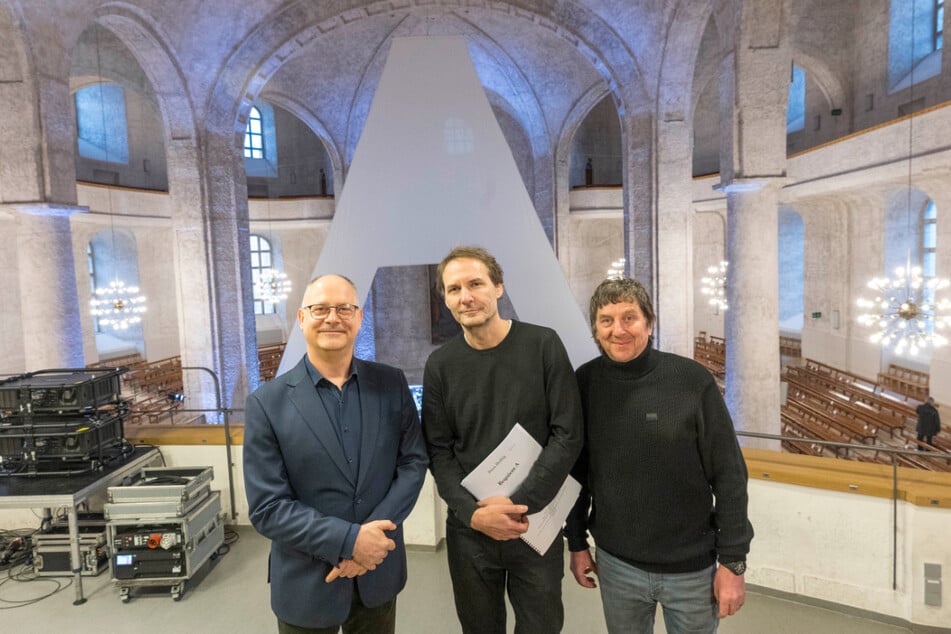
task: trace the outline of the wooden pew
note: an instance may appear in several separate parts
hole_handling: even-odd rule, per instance
[[[927,398],[929,390],[929,377],[928,373],[907,368],[894,364],[890,364],[886,372],[878,374],[878,382],[886,389],[915,399],[922,402]]]

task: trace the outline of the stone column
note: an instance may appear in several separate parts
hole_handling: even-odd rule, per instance
[[[178,305],[182,366],[209,369],[219,377],[222,406],[242,409],[248,389],[256,386],[259,375],[250,277],[248,211],[240,151],[232,134],[221,137],[210,136],[200,162],[191,139],[173,140],[168,149],[170,193],[173,199],[173,253]],[[201,370],[185,370],[183,379],[189,408],[213,409],[216,405],[215,384],[208,372]],[[195,173],[201,164],[201,179],[188,179],[187,175]]]
[[[775,434],[780,432],[780,368],[778,311],[778,179],[730,185],[725,187],[728,202],[727,247],[729,266],[727,273],[727,296],[728,308],[725,319],[726,359],[726,400],[737,429]],[[745,440],[744,444],[752,446],[771,446],[767,443]]]
[[[654,183],[654,161],[656,157],[654,138],[654,117],[646,112],[622,116],[623,180],[623,210],[625,241],[625,253],[629,275],[642,283],[653,299],[658,313],[658,323],[653,331],[656,339],[663,327],[661,309],[658,300],[655,275],[655,227],[656,193]]]
[[[783,0],[762,0],[734,5],[737,11],[731,32],[726,35],[733,49],[720,65],[721,149],[721,189],[727,193],[727,258],[729,262],[727,292],[729,306],[725,318],[727,354],[726,399],[737,429],[779,434],[780,358],[778,347],[778,191],[785,180],[786,158],[786,108],[791,57],[784,18]],[[744,440],[744,444],[777,448],[778,443]]]
[[[694,330],[693,277],[693,218],[691,181],[692,159],[691,130],[680,117],[658,122],[657,167],[657,225],[656,229],[657,257],[655,298],[659,329],[655,329],[655,338],[661,350],[688,356],[692,355]]]
[[[86,210],[72,206],[35,204],[16,206],[16,242],[19,279],[21,322],[26,370],[31,371],[53,368],[84,367],[83,344],[69,216],[73,213]]]

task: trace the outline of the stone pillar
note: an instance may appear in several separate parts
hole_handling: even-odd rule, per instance
[[[210,137],[199,162],[192,139],[172,140],[168,150],[170,193],[173,199],[173,248],[178,304],[182,366],[206,368],[219,376],[222,406],[242,408],[248,391],[257,385],[259,375],[250,277],[248,211],[241,155],[232,134],[224,137]],[[189,408],[213,409],[216,405],[215,383],[205,370],[185,370],[183,379]],[[185,178],[202,164],[201,180]]]
[[[725,37],[732,42],[732,51],[720,65],[721,148],[721,189],[727,193],[727,259],[729,263],[727,286],[728,309],[725,318],[727,355],[726,400],[738,429],[776,434],[780,432],[780,357],[778,347],[778,192],[785,179],[786,157],[786,108],[791,57],[784,19],[783,0],[763,0],[737,4],[736,20]],[[745,445],[778,448],[778,443],[746,440]]]
[[[69,216],[73,213],[86,210],[71,206],[36,204],[16,206],[16,241],[20,294],[21,322],[26,370],[31,371],[53,368],[84,367],[83,344]]]
[[[694,331],[693,276],[693,219],[691,179],[692,163],[691,131],[681,117],[658,122],[657,173],[657,225],[656,229],[657,257],[655,298],[658,326],[655,330],[655,338],[661,350],[688,356],[692,356]]]
[[[727,231],[727,249],[729,264],[727,275],[727,296],[728,308],[725,319],[726,359],[726,401],[738,430],[777,434],[780,430],[780,368],[778,310],[778,181],[763,181],[726,186],[728,208]],[[772,446],[765,442],[745,440],[747,446]]]
[[[623,210],[625,241],[625,254],[629,275],[642,283],[654,301],[659,320],[654,330],[655,338],[660,337],[663,326],[662,309],[659,304],[655,276],[655,227],[656,193],[654,183],[655,146],[654,141],[654,116],[643,113],[622,116],[623,180]]]

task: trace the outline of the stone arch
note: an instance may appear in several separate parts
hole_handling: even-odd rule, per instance
[[[815,56],[800,50],[793,50],[792,57],[794,62],[806,71],[807,77],[811,77],[822,93],[831,108],[846,108],[849,104],[849,99],[844,83],[837,73],[824,61]]]
[[[334,170],[333,181],[336,185],[334,191],[337,196],[342,186],[344,169],[343,159],[338,151],[326,126],[310,108],[293,97],[285,93],[268,90],[261,92],[260,98],[282,108],[296,117],[310,129],[320,141],[331,161]]]
[[[31,56],[14,7],[4,0],[0,0],[0,101],[8,111],[30,114],[17,117],[17,125],[0,126],[0,171],[4,176],[5,185],[0,192],[0,203],[11,202],[39,201],[45,199],[45,191],[48,187],[45,181],[45,162],[42,152],[42,133],[36,105],[38,101],[37,87],[33,79]]]
[[[590,87],[572,106],[563,123],[556,140],[555,159],[554,163],[555,167],[556,207],[555,240],[556,252],[563,268],[570,270],[569,252],[561,234],[562,228],[569,226],[567,222],[570,204],[569,197],[569,175],[571,147],[576,132],[591,110],[607,96],[613,94],[605,84],[598,82]]]
[[[286,60],[303,49],[313,40],[355,21],[381,15],[404,16],[416,10],[430,12],[435,9],[460,10],[456,0],[413,0],[407,8],[394,9],[391,3],[380,0],[342,11],[327,4],[299,0],[281,6],[264,18],[225,61],[211,89],[201,127],[204,135],[201,158],[217,170],[213,178],[208,174],[202,182],[208,215],[218,218],[233,218],[239,227],[247,227],[246,193],[240,179],[238,143],[244,132],[246,113],[267,82]],[[603,19],[585,7],[574,4],[549,5],[542,11],[532,11],[508,2],[497,2],[488,6],[466,9],[497,11],[528,22],[539,28],[554,32],[579,50],[605,79],[621,104],[637,105],[647,102],[642,72],[635,57],[627,45]],[[245,323],[252,314],[250,299],[240,291],[250,284],[242,264],[240,278],[228,281],[231,291],[240,297]],[[257,357],[253,348],[254,336],[253,320],[243,328],[249,377],[256,377]],[[235,259],[242,262],[249,258],[246,246],[229,244],[227,248],[236,248]],[[217,324],[220,328],[231,327],[234,320]],[[599,49],[591,48],[590,42],[599,42]],[[249,378],[249,387],[254,388],[255,378]]]
[[[232,336],[230,319],[223,318],[219,306],[225,303],[231,305],[230,298],[223,300],[216,293],[217,286],[222,283],[212,261],[212,254],[219,250],[207,218],[207,195],[203,177],[201,146],[195,113],[185,77],[170,43],[170,39],[148,14],[136,7],[123,3],[110,3],[99,7],[95,14],[95,22],[108,29],[127,47],[149,80],[158,105],[165,137],[169,191],[172,209],[174,274],[176,279],[180,349],[183,366],[209,368],[221,379],[223,403],[230,406],[232,395],[243,381],[244,365],[233,361],[244,340]],[[194,407],[212,409],[216,406],[216,385],[204,372],[186,372],[184,379],[187,392],[195,397]],[[222,346],[223,332],[228,332],[228,343]],[[257,358],[255,349],[253,359],[255,375]],[[249,359],[250,353],[245,350],[243,355]]]

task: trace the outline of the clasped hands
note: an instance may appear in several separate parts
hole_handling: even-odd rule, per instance
[[[510,498],[502,496],[493,496],[479,501],[477,510],[471,515],[470,527],[498,541],[517,539],[528,530],[529,522],[526,514],[529,508],[525,505],[514,504]]]
[[[338,577],[351,578],[362,575],[376,568],[396,546],[395,541],[386,535],[386,531],[396,530],[397,526],[391,520],[376,520],[361,526],[354,545],[352,559],[343,560],[336,565],[325,578],[325,582],[329,583]]]

